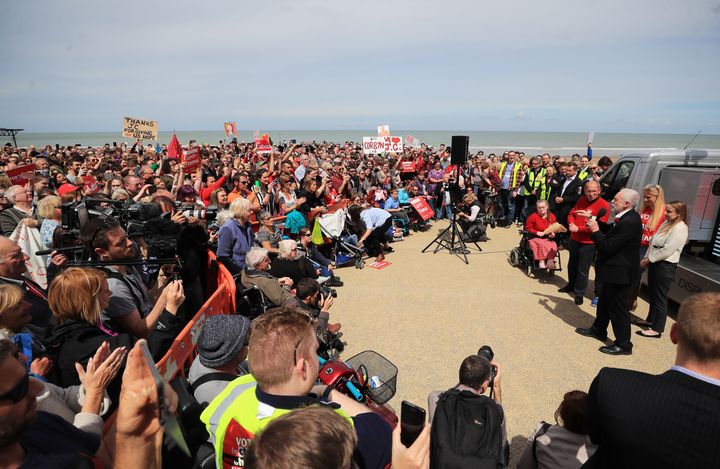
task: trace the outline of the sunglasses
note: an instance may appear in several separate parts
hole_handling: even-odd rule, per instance
[[[29,373],[26,368],[24,376],[18,384],[6,393],[0,397],[0,401],[4,401],[9,400],[14,403],[18,403],[26,397],[28,391],[29,385]]]

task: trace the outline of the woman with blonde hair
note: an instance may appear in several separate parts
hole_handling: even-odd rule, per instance
[[[255,238],[249,218],[253,215],[252,204],[248,199],[242,198],[237,198],[230,205],[229,211],[231,212],[232,218],[228,220],[219,228],[218,235],[217,259],[234,275],[240,274],[245,267],[245,256],[255,244]]]
[[[61,217],[62,213],[61,208],[61,198],[53,195],[45,197],[38,202],[38,214],[43,220],[40,230],[41,239],[44,245],[48,248],[53,248],[53,234],[55,230],[61,223]]]
[[[647,252],[641,263],[641,268],[648,268],[648,285],[650,292],[650,307],[646,321],[635,323],[642,327],[649,327],[651,330],[640,330],[635,332],[640,336],[659,339],[664,331],[667,317],[667,295],[674,278],[676,269],[679,262],[681,253],[689,237],[689,229],[687,223],[687,207],[684,202],[675,200],[668,203],[665,208],[665,221],[650,240]]]
[[[108,342],[111,350],[122,346],[131,349],[137,339],[129,333],[111,334],[102,323],[102,311],[108,306],[111,294],[105,273],[99,269],[71,267],[57,275],[52,283],[48,292],[48,303],[58,322],[51,337],[46,340],[46,345],[55,353],[59,383],[64,387],[80,384],[75,364],[80,362],[84,367],[103,342]],[[184,293],[181,281],[173,281],[166,286],[160,296],[159,302],[165,302],[165,308],[148,337],[148,345],[154,358],[158,361],[164,355],[183,326],[176,317],[177,311],[184,300]]]

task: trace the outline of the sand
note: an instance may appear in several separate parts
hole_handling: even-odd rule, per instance
[[[395,251],[386,257],[393,264],[383,270],[344,268],[338,271],[346,286],[338,288],[338,297],[331,311],[331,322],[341,322],[347,347],[342,356],[346,358],[364,350],[375,350],[398,366],[397,393],[390,403],[397,411],[403,399],[427,408],[427,394],[433,390],[445,390],[458,382],[458,366],[466,356],[476,353],[481,344],[491,345],[501,368],[503,399],[513,463],[518,457],[529,434],[540,420],[554,422],[553,415],[565,392],[576,389],[587,391],[594,377],[602,367],[618,367],[660,374],[672,365],[676,353],[667,333],[659,340],[642,338],[633,334],[634,350],[632,356],[609,356],[598,351],[600,341],[575,334],[575,327],[588,327],[594,319],[595,309],[590,306],[591,282],[584,305],[576,306],[571,295],[556,292],[567,281],[565,270],[553,276],[528,277],[520,268],[513,268],[507,261],[509,251],[518,244],[520,236],[516,227],[488,229],[489,241],[480,244],[484,252],[471,252],[469,265],[445,251],[434,254],[420,252],[448,222],[437,222],[430,231],[409,235],[404,241],[393,244]],[[644,320],[648,305],[641,297],[636,313]],[[567,263],[567,251],[561,251],[563,269]],[[666,333],[673,322],[669,318]]]

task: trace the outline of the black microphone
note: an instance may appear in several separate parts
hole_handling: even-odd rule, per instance
[[[596,216],[592,216],[591,219],[595,220],[598,218],[602,218],[607,212],[607,210],[603,207],[601,208],[600,208]]]
[[[81,246],[74,246],[70,247],[60,248],[36,251],[34,255],[42,256],[51,254],[53,252],[59,252],[57,253],[65,252],[78,251],[83,249],[83,247]]]

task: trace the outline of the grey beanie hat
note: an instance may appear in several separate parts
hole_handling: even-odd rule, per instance
[[[247,342],[251,320],[243,316],[235,315],[212,315],[207,318],[200,332],[198,342],[198,350],[200,357],[200,362],[207,367],[214,368],[222,366],[228,363],[237,356],[241,349]]]

